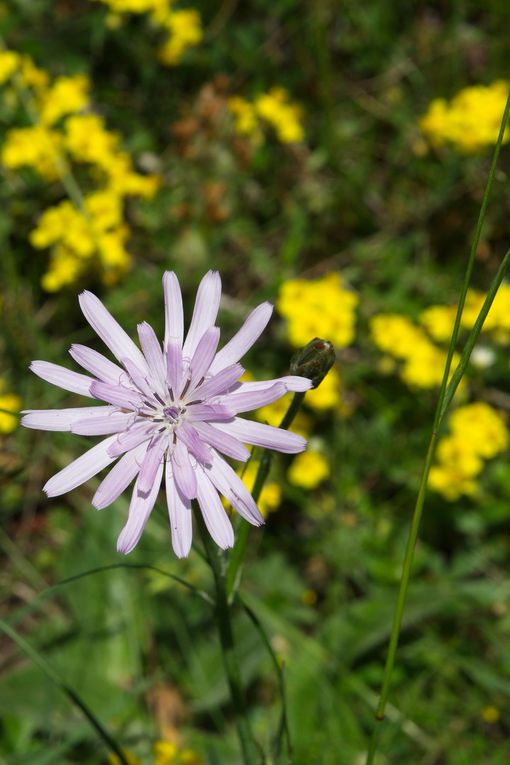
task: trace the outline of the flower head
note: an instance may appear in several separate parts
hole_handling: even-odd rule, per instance
[[[238,332],[217,352],[221,332],[215,325],[221,294],[220,274],[209,271],[200,284],[189,329],[185,337],[181,290],[175,273],[165,272],[163,279],[165,306],[165,337],[162,346],[147,321],[137,325],[141,351],[94,294],[86,291],[80,295],[80,305],[87,320],[121,365],[82,345],[71,345],[70,353],[74,360],[93,376],[84,375],[45,361],[32,361],[31,369],[36,375],[62,388],[103,401],[106,405],[71,409],[26,411],[21,424],[34,429],[69,431],[86,436],[108,436],[52,477],[43,489],[50,498],[67,493],[118,460],[96,490],[92,503],[98,510],[110,505],[135,478],[127,523],[119,536],[117,549],[126,554],[136,547],[155,502],[164,476],[173,547],[179,558],[188,555],[192,538],[191,500],[197,500],[210,534],[221,548],[233,546],[233,528],[218,496],[219,491],[242,517],[255,525],[263,524],[263,517],[241,479],[221,455],[246,462],[250,454],[244,443],[294,454],[305,450],[306,442],[300,435],[237,416],[275,401],[289,391],[304,391],[311,387],[310,379],[294,375],[261,382],[238,382],[244,370],[238,362],[259,337],[270,319],[273,307],[266,302],[254,309]]]

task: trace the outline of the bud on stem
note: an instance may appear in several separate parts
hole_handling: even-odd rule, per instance
[[[297,352],[291,359],[290,368],[292,374],[307,377],[312,381],[313,388],[318,387],[333,365],[336,357],[333,345],[328,341],[319,338],[315,338],[303,348]]]

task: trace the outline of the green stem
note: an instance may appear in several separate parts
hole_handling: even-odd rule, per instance
[[[200,511],[195,505],[195,518],[198,526],[208,562],[213,573],[215,588],[215,613],[218,629],[224,665],[229,687],[244,765],[256,765],[259,761],[257,749],[249,723],[238,660],[236,656],[230,610],[230,606],[228,602],[223,564],[220,551],[209,535]]]
[[[236,542],[230,556],[226,577],[226,583],[228,599],[232,602],[239,585],[242,572],[242,565],[247,549],[251,528],[248,523],[243,523],[238,532]],[[265,450],[261,458],[254,486],[251,493],[256,503],[261,495],[264,484],[267,479],[270,469],[273,456],[273,452]],[[305,392],[296,392],[293,397],[290,405],[279,426],[284,429],[288,429],[292,423],[300,407],[305,396]]]
[[[393,619],[382,684],[375,714],[376,723],[373,729],[367,753],[366,765],[373,765],[390,689],[406,599],[410,581],[415,550],[427,489],[429,474],[435,452],[439,429],[458,386],[465,372],[470,356],[510,261],[510,251],[506,253],[496,275],[492,281],[484,303],[466,342],[459,364],[449,382],[451,367],[460,330],[462,316],[484,223],[495,174],[497,163],[510,113],[510,93],[509,91],[503,115],[470,251],[444,370],[434,417],[432,430],[422,471],[417,497],[405,550],[402,572]]]

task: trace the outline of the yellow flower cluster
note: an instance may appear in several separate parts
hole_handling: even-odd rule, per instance
[[[302,108],[289,100],[289,94],[284,88],[274,87],[269,92],[261,94],[251,102],[241,97],[236,96],[229,99],[228,106],[234,118],[235,128],[239,134],[253,138],[257,142],[261,142],[264,124],[271,125],[279,141],[283,143],[297,143],[303,140],[304,132],[302,121]]]
[[[178,63],[187,49],[197,45],[201,42],[203,35],[201,17],[198,11],[194,9],[173,9],[173,0],[98,0],[110,8],[113,18],[109,18],[112,27],[126,14],[148,14],[151,21],[165,31],[166,38],[159,50],[159,59],[164,65],[172,66]]]
[[[309,449],[295,457],[288,471],[287,476],[290,483],[301,488],[310,490],[315,488],[327,478],[330,476],[330,466],[328,461],[322,453],[311,449]]]
[[[149,198],[155,194],[160,182],[157,176],[144,176],[135,171],[131,156],[121,148],[121,135],[107,129],[103,118],[86,110],[91,109],[88,78],[82,75],[56,77],[53,81],[27,57],[10,51],[0,53],[0,74],[19,77],[23,86],[28,89],[37,111],[39,123],[29,127],[15,128],[8,131],[0,154],[3,165],[12,171],[29,166],[43,178],[52,181],[62,176],[72,164],[87,166],[94,190],[85,195],[80,208],[67,200],[45,211],[30,236],[31,244],[38,249],[52,248],[49,271],[43,276],[43,287],[48,291],[56,291],[72,283],[91,267],[99,267],[105,283],[111,284],[129,268],[131,259],[126,247],[129,230],[124,221],[124,200],[129,196]]]
[[[18,424],[19,420],[15,413],[19,412],[21,408],[21,398],[17,395],[13,393],[5,392],[6,385],[4,381],[0,378],[0,434],[8,434],[15,430]]]
[[[478,85],[464,88],[449,101],[440,98],[432,101],[426,113],[419,121],[419,127],[434,145],[439,146],[449,143],[465,154],[478,152],[488,145],[496,142],[508,93],[508,82],[497,81],[488,86]],[[505,142],[510,139],[510,131],[507,130],[504,137]]]
[[[338,347],[348,346],[354,338],[358,297],[354,292],[347,288],[341,276],[336,271],[316,280],[295,279],[286,281],[281,286],[277,301],[277,307],[281,315],[287,319],[288,339],[293,346],[302,347],[315,337],[320,337],[329,341]]]
[[[457,500],[460,496],[473,494],[477,488],[477,478],[483,470],[484,462],[505,450],[509,442],[509,433],[503,417],[493,408],[485,402],[477,402],[458,408],[452,414],[449,421],[450,433],[439,442],[435,463],[429,474],[429,487],[451,501]]]
[[[281,501],[281,490],[279,484],[274,481],[266,481],[259,498],[257,504],[263,516],[266,517],[268,513],[277,510]],[[246,467],[242,466],[238,472],[247,488],[251,492],[255,484],[259,463],[250,461]]]
[[[429,338],[423,328],[417,325],[407,317],[397,314],[380,314],[373,317],[370,323],[371,337],[376,346],[391,357],[401,362],[400,375],[403,381],[411,387],[428,388],[438,386],[441,382],[446,360],[446,352],[442,349],[437,347]],[[454,354],[452,365],[454,369],[459,360],[458,354]]]
[[[153,750],[153,765],[203,765],[203,758],[197,753],[190,749],[181,749],[172,742],[163,740],[159,740],[154,743]],[[142,765],[141,760],[132,753],[127,750],[123,752],[126,759],[130,765]],[[108,758],[110,765],[120,765],[120,761],[118,755],[110,755]]]

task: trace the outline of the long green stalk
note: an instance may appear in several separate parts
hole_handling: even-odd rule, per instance
[[[249,723],[245,699],[238,660],[236,656],[229,601],[228,603],[225,576],[219,549],[212,540],[205,526],[200,510],[195,507],[195,517],[209,564],[213,574],[215,589],[215,613],[222,652],[223,661],[231,696],[239,741],[243,757],[244,765],[258,765],[259,759],[257,748]]]
[[[379,699],[375,714],[376,723],[373,729],[367,753],[366,765],[373,765],[390,689],[406,599],[410,580],[415,550],[426,494],[429,474],[435,452],[439,430],[455,392],[465,372],[472,351],[497,292],[510,263],[510,251],[505,254],[497,273],[491,283],[485,301],[466,342],[459,364],[454,373],[450,382],[450,372],[461,325],[461,320],[474,266],[476,255],[484,224],[498,160],[510,113],[510,93],[509,91],[503,115],[470,251],[462,287],[439,394],[431,433],[421,476],[417,497],[405,550],[401,579],[394,613],[390,638]]]

